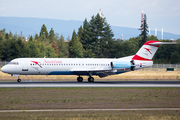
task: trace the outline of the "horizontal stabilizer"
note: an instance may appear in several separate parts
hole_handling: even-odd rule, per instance
[[[176,42],[155,42],[153,43],[148,43],[151,45],[157,45],[170,44],[176,44]]]

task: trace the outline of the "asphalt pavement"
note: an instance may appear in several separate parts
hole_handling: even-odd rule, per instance
[[[180,81],[96,81],[92,83],[88,82],[63,82],[65,81],[57,82],[33,82],[27,81],[23,82],[23,81],[19,83],[17,82],[0,82],[0,88],[6,88],[27,87],[60,87],[123,87],[121,88],[130,87],[175,87],[179,88],[180,86]]]

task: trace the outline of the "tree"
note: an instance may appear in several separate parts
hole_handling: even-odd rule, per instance
[[[46,38],[48,38],[48,32],[46,27],[44,23],[41,28],[40,35],[39,34],[40,37],[45,35]]]
[[[5,34],[6,33],[6,29],[5,28],[1,30],[2,34]]]
[[[51,45],[50,43],[46,48],[46,57],[51,58],[57,58],[57,56],[55,52],[55,51]]]
[[[53,41],[52,43],[52,47],[54,50],[58,58],[59,54],[59,51],[57,42]]]
[[[59,50],[59,57],[61,58],[65,58],[69,57],[69,47],[68,49],[69,45],[68,43],[70,42],[66,42],[64,39],[63,35],[62,34],[60,38],[57,42]]]
[[[31,41],[33,42],[28,42],[27,47],[27,51],[28,57],[33,57],[31,58],[39,57],[39,52],[38,48],[40,47],[37,47],[37,41]],[[43,56],[42,55],[42,57],[43,57]]]
[[[152,35],[150,36],[148,36],[148,40],[156,40],[157,42],[158,38],[156,36]]]
[[[11,41],[11,50],[10,48],[11,52],[11,55],[9,59],[12,59],[21,57],[20,53],[21,55],[21,49],[18,43],[16,42],[18,41]]]
[[[177,52],[180,53],[180,39],[177,39],[176,41],[177,45],[176,43]]]
[[[55,36],[53,28],[51,28],[50,32],[49,30],[49,36],[50,42],[51,44],[54,40],[55,42]]]
[[[13,37],[13,35],[10,29],[9,34],[9,38],[12,39]]]
[[[3,48],[2,50],[3,45],[2,47],[4,39],[2,35],[0,35],[0,61],[2,58],[2,52]]]
[[[180,39],[179,37],[176,41],[179,45],[180,43]]]
[[[89,23],[88,22],[86,18],[83,23],[83,29],[82,38],[81,36],[80,40],[83,46],[84,50],[86,50],[91,49],[92,45],[90,44],[91,42],[91,38],[92,40],[91,36],[90,32],[91,32]]]
[[[98,40],[100,37],[100,33],[101,35],[100,30],[100,29],[97,24],[99,22],[97,21],[96,20],[94,14],[91,18],[90,23],[89,21],[90,32],[89,36],[90,34],[91,38],[89,41],[89,46],[91,50],[92,48],[94,55],[95,53],[96,57],[99,57],[100,55],[100,51],[101,53],[100,48],[100,40]]]
[[[78,30],[78,38],[81,43],[82,43],[83,33],[83,29],[81,25],[80,28]]]
[[[168,64],[169,63],[171,58],[171,54],[175,51],[178,51],[177,45],[161,45],[163,46],[159,46],[158,50],[153,58],[153,62],[154,60],[156,63],[157,59],[159,63],[163,63]],[[161,42],[168,42],[167,40],[163,40],[163,41],[161,39]],[[170,43],[172,41],[169,40]]]
[[[94,53],[90,54],[88,54],[89,56],[86,57],[90,57],[91,57],[95,55],[95,57],[101,57],[99,58],[105,57],[109,57],[113,50],[113,48],[112,44],[114,43],[112,37],[115,35],[112,32],[112,31],[109,24],[107,23],[106,18],[101,17],[98,13],[96,16],[92,16],[90,21],[88,23],[86,18],[83,24],[83,31],[82,40],[83,48],[85,49],[85,53],[91,51]],[[88,55],[86,53],[85,56]]]
[[[32,34],[29,39],[29,42],[32,42],[33,40]]]
[[[114,44],[115,42],[112,38],[114,35],[110,26],[106,21],[104,21],[102,31],[102,35],[100,39],[101,40],[100,43],[101,43],[100,48],[101,46],[100,50],[101,48],[101,54],[100,52],[101,56],[102,57],[106,57],[104,58],[111,57],[115,57],[113,56],[114,50]]]
[[[138,35],[142,38],[141,39],[139,42],[139,47],[140,47],[147,41],[148,35],[148,31],[149,33],[148,29],[148,25],[146,21],[147,20],[146,15],[145,13],[144,15],[143,24],[142,24],[140,29],[138,29],[142,31],[140,35]]]
[[[34,40],[38,40],[39,38],[38,34],[36,32],[34,39]]]
[[[6,33],[5,38],[7,40],[9,40],[9,35],[10,34]]]
[[[81,43],[77,37],[75,30],[73,32],[72,38],[69,44],[69,49],[70,57],[73,58],[78,58],[83,57],[83,47]]]
[[[35,41],[34,43],[37,48],[38,54],[37,52],[38,55],[37,56],[41,58],[44,57],[48,57],[46,53],[47,51],[46,47],[47,49],[47,41],[43,42],[45,41]]]
[[[171,54],[170,63],[172,64],[176,64],[180,62],[180,56],[177,51],[175,51]]]
[[[27,42],[22,40],[22,38],[21,37],[17,38],[17,41],[16,41],[18,45],[18,46],[20,49],[20,53],[18,55],[19,59],[21,57],[28,57],[26,45],[27,45]]]
[[[11,51],[11,41],[10,40],[6,40],[2,43],[2,47],[1,50],[2,48],[1,54],[2,52],[2,60],[11,60],[11,58],[10,58],[12,54],[11,53],[12,49]]]

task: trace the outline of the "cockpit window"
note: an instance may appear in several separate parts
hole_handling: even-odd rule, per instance
[[[10,62],[7,64],[14,65],[19,65],[19,63],[17,62]]]

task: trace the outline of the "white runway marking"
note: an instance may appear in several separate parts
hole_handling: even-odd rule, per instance
[[[159,111],[169,110],[167,111],[172,110],[180,110],[180,108],[135,108],[133,109],[47,109],[41,110],[43,109],[37,110],[0,110],[0,112],[60,112],[71,111],[69,112],[76,111],[145,111],[143,110],[150,111],[156,111],[154,110]]]
[[[29,88],[27,87],[180,87],[180,84],[175,85],[177,84],[0,84],[0,87],[3,88],[8,88],[25,87]]]
[[[30,88],[39,87],[123,87],[121,88],[130,87],[173,87],[180,88],[180,81],[114,81],[110,82],[104,81],[105,82],[101,81],[103,82],[96,82],[92,83],[84,82],[80,83],[76,82],[23,82],[19,83],[15,82],[0,82],[0,88],[8,88],[25,87]]]

